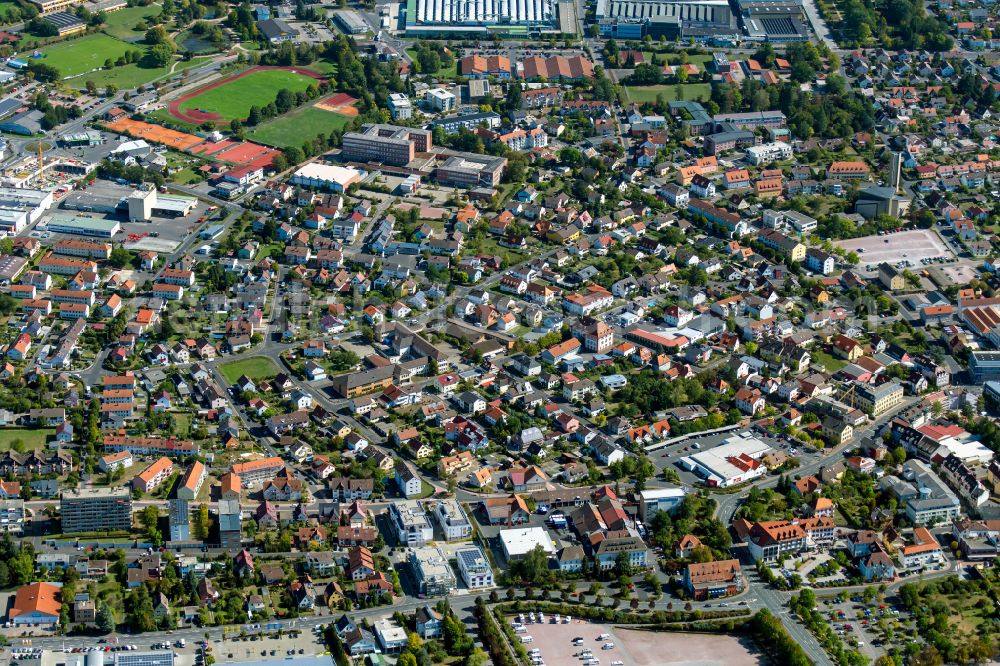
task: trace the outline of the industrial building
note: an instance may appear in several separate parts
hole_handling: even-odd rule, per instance
[[[448,37],[460,35],[505,35],[527,37],[549,34],[576,34],[576,15],[574,3],[551,0],[478,0],[474,2],[466,2],[459,0],[408,0],[405,11],[406,33],[410,36],[431,36]]]
[[[121,231],[120,223],[116,220],[82,217],[73,215],[55,214],[45,224],[45,229],[50,232],[89,236],[101,238],[112,238]]]
[[[153,217],[166,218],[174,218],[183,217],[190,214],[197,204],[197,198],[180,195],[160,193],[154,188],[136,190],[107,181],[98,181],[84,190],[72,190],[61,203],[62,209],[74,211],[126,217],[130,222],[151,221]]]
[[[740,19],[747,37],[752,41],[779,43],[799,42],[808,41],[810,33],[805,24],[806,20],[801,2],[797,0],[737,0],[735,4],[739,7]]]
[[[352,185],[359,182],[366,174],[362,171],[354,168],[329,165],[317,162],[312,162],[301,167],[292,175],[290,182],[301,186],[329,190],[339,193],[343,193]]]
[[[694,1],[670,0],[597,0],[595,19],[603,36],[624,39],[640,39],[648,35],[655,39],[663,37],[669,40],[683,38],[726,40],[735,39],[739,32],[736,21],[729,4],[726,0],[698,0]]]
[[[354,160],[362,162],[379,162],[403,167],[415,158],[415,154],[432,150],[432,136],[429,130],[381,124],[365,124],[360,132],[349,132],[344,134],[342,144],[342,155],[345,160]]]
[[[717,447],[680,458],[677,463],[683,468],[694,473],[704,480],[708,487],[726,487],[749,481],[765,474],[767,469],[760,459],[773,449],[757,438],[738,436],[734,436],[727,439]]]
[[[44,212],[52,206],[53,200],[53,193],[48,191],[34,189],[4,186],[0,186],[0,231],[16,234],[32,223],[38,220]]]
[[[30,109],[16,114],[0,122],[0,131],[26,136],[32,136],[43,133],[41,122],[44,115],[42,111],[35,109]]]
[[[369,26],[358,12],[351,10],[339,10],[334,13],[334,19],[344,32],[349,35],[354,35],[363,34],[369,31]]]
[[[508,561],[522,559],[538,545],[550,556],[555,554],[556,550],[555,544],[545,528],[541,527],[529,527],[527,528],[520,528],[504,529],[499,532],[502,547],[505,557]]]
[[[132,528],[132,501],[130,491],[123,489],[101,488],[65,490],[61,496],[60,507],[62,531],[66,533],[78,532],[127,531]]]

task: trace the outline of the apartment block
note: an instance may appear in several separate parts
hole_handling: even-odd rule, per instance
[[[126,531],[132,528],[132,502],[130,493],[125,489],[94,488],[88,489],[67,490],[63,492],[60,503],[62,531],[66,533],[100,531]]]

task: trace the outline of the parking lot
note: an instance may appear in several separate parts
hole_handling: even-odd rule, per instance
[[[539,666],[656,666],[662,665],[741,666],[760,663],[754,648],[747,643],[733,636],[714,634],[662,633],[625,629],[573,619],[567,624],[562,617],[557,625],[553,616],[546,616],[543,622],[531,623],[528,616],[518,635],[532,637],[524,648],[536,651],[532,662]],[[512,621],[520,619],[513,616]]]
[[[291,659],[295,657],[313,656],[324,653],[328,650],[322,640],[322,635],[308,631],[302,631],[296,638],[284,633],[281,637],[267,636],[252,636],[241,639],[237,637],[217,643],[213,642],[213,653],[217,663],[234,662],[263,659]]]
[[[706,435],[693,434],[683,441],[651,452],[649,457],[659,471],[668,468],[675,469],[683,485],[692,486],[700,484],[702,481],[697,475],[682,468],[676,464],[678,459],[701,451],[706,451],[718,446],[727,439],[742,432],[739,428],[728,432]],[[759,439],[777,451],[799,459],[802,465],[822,457],[819,452],[801,447],[783,437],[774,437],[752,430],[751,435]]]
[[[876,270],[877,264],[885,262],[895,265],[899,262],[909,262],[911,267],[919,267],[923,265],[921,261],[927,259],[945,258],[949,260],[954,259],[954,255],[935,231],[927,229],[917,229],[838,241],[834,244],[848,252],[855,251],[859,256],[859,265],[869,270]]]
[[[844,594],[837,597],[823,598],[820,604],[820,611],[829,621],[834,630],[848,646],[854,647],[871,659],[876,659],[882,652],[887,629],[898,635],[909,621],[907,614],[894,607],[891,603],[881,602],[876,599],[869,602],[859,595],[851,596]]]

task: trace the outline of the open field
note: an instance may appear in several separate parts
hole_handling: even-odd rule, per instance
[[[147,6],[128,7],[107,13],[104,26],[102,31],[116,38],[132,42],[144,40],[145,30],[135,30],[136,24],[143,22],[150,26],[155,24],[155,19],[162,9],[159,3]]]
[[[551,666],[568,666],[581,664],[580,658],[573,656],[585,649],[590,649],[603,665],[619,660],[627,666],[750,666],[762,663],[762,658],[745,642],[734,636],[725,635],[645,631],[614,628],[610,625],[575,620],[570,624],[529,624],[527,633],[534,639],[527,649],[538,648],[545,663]],[[583,646],[577,647],[571,643],[575,637],[583,637]],[[605,643],[614,643],[614,648],[606,650],[601,649]],[[610,634],[610,638],[603,640],[596,639],[602,634]]]
[[[712,56],[707,54],[688,54],[687,62],[697,65],[704,70],[705,65],[712,60]],[[661,53],[657,55],[659,62],[673,65],[680,64],[682,59],[681,54]],[[646,63],[650,63],[654,54],[654,51],[643,49],[641,51]]]
[[[352,119],[330,111],[326,111],[309,106],[291,112],[262,124],[255,128],[248,138],[265,144],[281,148],[299,146],[321,134],[328,135],[333,129],[343,129]]]
[[[51,45],[39,50],[46,56],[41,61],[58,70],[62,77],[77,76],[103,66],[107,59],[115,60],[136,47],[108,35],[97,33]]]
[[[90,73],[67,82],[81,89],[85,86],[86,81],[93,81],[99,88],[103,88],[110,84],[114,84],[120,89],[134,88],[145,84],[173,73],[178,73],[184,70],[201,65],[208,61],[210,57],[197,57],[187,61],[178,61],[172,64],[174,68],[172,73],[170,66],[162,68],[142,68],[135,64]]]
[[[253,68],[233,77],[222,79],[170,103],[169,107],[173,116],[189,122],[202,122],[210,120],[220,120],[245,119],[252,105],[263,106],[273,101],[279,90],[285,89],[295,92],[304,91],[319,75],[308,71],[289,68]]]
[[[220,371],[229,383],[234,383],[240,376],[245,375],[252,379],[269,378],[276,376],[280,369],[269,359],[265,357],[253,357],[223,364],[220,367]]]
[[[22,440],[26,450],[34,449],[38,450],[44,448],[47,439],[55,434],[55,430],[51,428],[8,428],[0,428],[0,451],[6,451],[10,450],[12,445],[15,440]]]
[[[921,259],[941,257],[953,258],[953,254],[933,230],[925,229],[919,229],[889,234],[882,236],[874,235],[834,242],[846,251],[857,251],[862,265],[872,265],[887,261],[893,265],[902,260],[909,260],[913,266],[919,267]]]
[[[646,86],[624,86],[626,97],[629,101],[640,102],[655,102],[658,95],[662,94],[665,101],[684,100],[709,99],[711,92],[711,85],[704,83]]]

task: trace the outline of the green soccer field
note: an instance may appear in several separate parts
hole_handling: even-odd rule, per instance
[[[58,70],[62,77],[76,76],[103,66],[107,59],[116,60],[130,50],[142,50],[142,47],[134,46],[104,34],[95,33],[80,38],[54,44],[39,50],[46,56],[39,61]],[[22,54],[24,58],[29,60],[30,54]]]
[[[252,104],[261,107],[275,100],[279,90],[287,89],[293,92],[303,91],[316,80],[307,76],[284,70],[267,70],[255,72],[208,90],[180,104],[181,111],[194,109],[217,114],[226,120],[247,118]]]
[[[249,136],[254,141],[279,148],[285,148],[293,146],[299,147],[321,134],[328,135],[333,129],[343,129],[352,119],[336,113],[309,106],[261,124]]]
[[[642,103],[656,101],[658,95],[662,93],[664,101],[686,100],[694,101],[700,98],[705,101],[711,98],[711,85],[706,83],[695,83],[691,84],[642,86],[624,86],[627,101]]]

